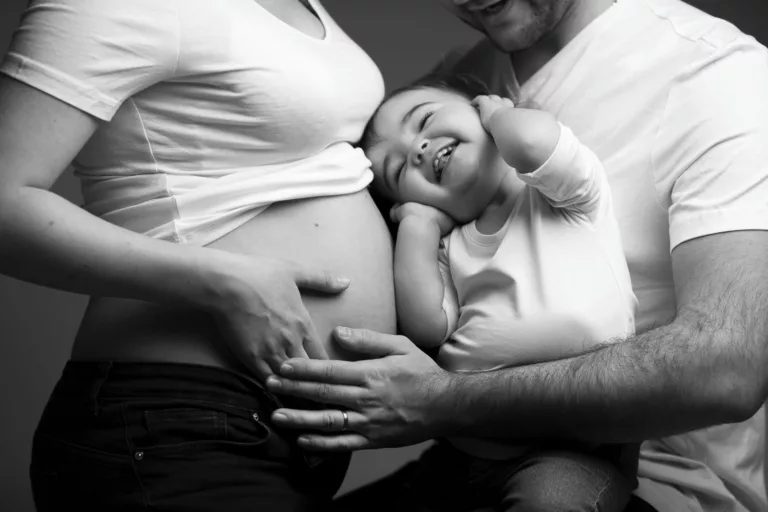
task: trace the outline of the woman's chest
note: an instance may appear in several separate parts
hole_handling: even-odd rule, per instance
[[[356,142],[385,91],[379,69],[365,52],[352,42],[319,6],[315,23],[321,23],[321,38],[286,23],[253,0],[229,0],[201,7],[199,0],[191,0],[198,8],[184,7],[180,13],[181,49],[175,77],[149,87],[126,102],[110,124],[98,133],[100,149],[109,148],[111,141],[117,150],[128,140],[137,139],[138,145],[146,138],[157,159],[182,154],[185,162],[201,162],[201,167],[261,165],[298,159],[316,154],[335,142]]]

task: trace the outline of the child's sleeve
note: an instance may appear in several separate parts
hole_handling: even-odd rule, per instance
[[[535,171],[526,174],[518,173],[518,177],[524,182],[539,191],[553,207],[560,208],[585,216],[591,221],[597,221],[611,209],[611,193],[601,162],[593,152],[579,141],[568,127],[560,125],[561,131],[557,146],[547,161]]]
[[[180,50],[179,17],[176,0],[30,0],[0,68],[0,72],[73,106],[102,120],[109,121],[126,99],[153,84],[172,76],[175,72]]]
[[[443,281],[443,285],[444,293],[442,303],[442,308],[445,314],[446,320],[446,333],[441,343],[447,341],[456,329],[458,324],[459,310],[458,295],[452,278],[448,256],[448,249],[450,234],[442,239],[438,253],[438,268]]]

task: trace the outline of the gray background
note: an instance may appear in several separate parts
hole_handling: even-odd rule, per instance
[[[3,392],[0,397],[0,498],[3,510],[25,512],[32,510],[27,471],[31,436],[48,395],[68,357],[73,337],[86,302],[85,297],[46,289],[0,276],[0,388]],[[389,90],[424,72],[452,46],[470,44],[477,36],[442,9],[436,0],[325,0],[324,4],[344,30],[366,50],[380,67]],[[698,0],[690,2],[733,22],[765,43],[768,39],[768,0]],[[421,447],[363,452],[355,455],[352,467],[342,490],[348,490],[390,471],[418,453]],[[20,15],[26,4],[26,0],[0,0],[0,54],[4,54]],[[53,190],[76,203],[81,201],[77,183],[69,171],[57,183]]]

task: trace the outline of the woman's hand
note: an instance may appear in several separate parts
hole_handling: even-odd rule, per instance
[[[321,270],[302,266],[288,261],[224,253],[220,254],[223,265],[219,271],[223,276],[215,282],[217,299],[211,308],[220,330],[233,354],[263,382],[269,375],[276,373],[281,364],[289,358],[328,359],[327,352],[302,301],[299,290],[306,289],[333,294],[342,293],[349,285],[349,281],[329,274]]]
[[[268,389],[274,392],[308,399],[329,404],[329,409],[316,411],[285,409],[277,409],[271,417],[277,426],[316,433],[304,433],[298,439],[299,444],[306,449],[328,451],[345,451],[410,445],[436,437],[451,434],[456,422],[453,412],[456,395],[453,381],[454,375],[442,369],[427,355],[405,337],[382,334],[366,330],[340,328],[335,331],[336,338],[343,347],[371,359],[356,361],[316,361],[304,359],[291,359],[281,367],[280,376],[272,376],[267,381]]]
[[[416,217],[426,222],[432,222],[438,227],[441,237],[447,234],[456,226],[456,222],[448,215],[441,210],[433,207],[413,202],[409,202],[404,204],[395,204],[390,211],[390,217],[393,222],[402,223],[407,217]]]

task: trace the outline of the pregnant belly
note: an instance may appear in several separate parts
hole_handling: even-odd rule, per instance
[[[333,328],[339,325],[361,327],[392,334],[395,329],[395,315],[392,273],[392,246],[387,228],[366,190],[355,194],[275,204],[249,222],[209,246],[243,254],[285,258],[349,278],[352,284],[344,293],[334,296],[305,292],[302,297],[316,329],[332,358],[351,358],[334,343],[331,335]],[[168,307],[138,301],[109,298],[94,298],[90,303],[76,339],[72,357],[77,360],[121,360],[183,362],[213,365],[242,369],[228,352],[211,318],[206,314],[188,309]]]

